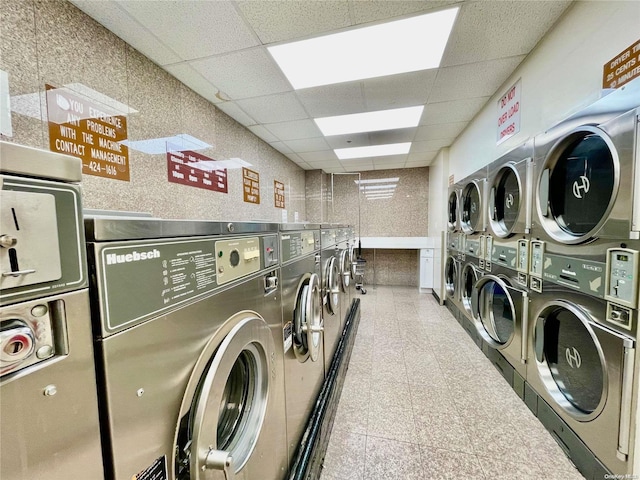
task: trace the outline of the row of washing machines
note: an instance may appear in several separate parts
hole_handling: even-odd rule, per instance
[[[638,395],[640,363],[637,359],[640,238],[640,87],[637,81],[626,89],[615,92],[523,144],[449,189],[447,254],[444,283],[448,307],[588,479],[614,478],[605,475],[639,475]]]
[[[299,224],[233,223],[163,220],[140,215],[82,211],[81,166],[78,159],[7,143],[0,143],[0,231],[0,477],[7,480],[124,479],[128,480],[285,479],[339,341],[354,293],[355,253],[354,229],[349,226]]]

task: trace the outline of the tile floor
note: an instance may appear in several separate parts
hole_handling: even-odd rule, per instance
[[[439,306],[431,294],[420,294],[415,287],[384,287],[367,286],[367,295],[361,297],[361,320],[327,452],[321,480],[412,480],[441,479],[576,480],[584,478],[569,462],[552,438],[445,308]]]

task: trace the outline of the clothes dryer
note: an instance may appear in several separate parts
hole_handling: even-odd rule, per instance
[[[320,226],[312,224],[280,224],[280,238],[282,305],[283,327],[285,342],[284,363],[287,437],[288,443],[288,460],[290,465],[295,455],[308,419],[312,411],[324,379],[324,363],[320,255]]]
[[[0,142],[0,309],[0,478],[18,480],[89,478],[104,478],[89,304],[88,281],[82,221],[81,187],[82,166],[79,159],[46,151]]]
[[[283,343],[277,224],[232,223],[106,218],[95,217],[85,220],[93,290],[94,325],[102,403],[103,438],[108,476],[114,479],[149,478],[185,480],[229,478],[274,480],[284,478],[287,468]]]
[[[339,259],[337,245],[338,230],[332,225],[321,225],[321,266],[322,276],[321,280],[323,304],[324,350],[325,372],[327,372],[331,364],[336,347],[342,331],[341,299]]]
[[[462,232],[467,235],[467,239],[481,235],[486,229],[487,173],[486,167],[484,167],[462,181],[463,186],[460,198],[460,225]]]
[[[461,262],[458,257],[458,253],[453,251],[449,250],[445,262],[444,284],[445,296],[445,304],[457,320],[460,321],[463,317],[460,290]]]
[[[459,183],[451,186],[448,191],[447,214],[447,232],[457,232],[461,231],[460,219],[461,209],[461,198],[463,185]]]

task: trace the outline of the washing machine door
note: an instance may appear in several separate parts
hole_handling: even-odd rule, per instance
[[[566,244],[577,244],[591,239],[606,221],[615,202],[620,183],[620,163],[618,154],[612,141],[606,133],[595,127],[583,126],[566,135],[554,145],[545,159],[544,167],[539,176],[537,192],[537,208],[543,227],[553,239]]]
[[[323,330],[322,317],[322,302],[320,280],[316,273],[306,275],[301,281],[298,290],[294,314],[293,337],[293,346],[296,357],[303,362],[309,358],[313,361],[317,361],[319,353],[322,347],[321,338]]]
[[[523,315],[524,298],[526,293],[509,285],[506,280],[494,275],[485,275],[478,280],[475,286],[472,297],[472,311],[479,333],[490,346],[497,349],[503,349],[510,345],[516,334],[517,322]]]
[[[325,271],[325,284],[324,286],[326,294],[326,303],[329,313],[336,314],[339,307],[339,302],[340,288],[339,284],[340,280],[340,274],[338,264],[334,255],[326,262]]]
[[[481,275],[478,269],[472,264],[466,264],[462,270],[461,283],[461,299],[463,306],[468,313],[472,313],[472,301],[474,289],[477,282]]]
[[[500,238],[505,238],[511,235],[518,219],[521,207],[522,182],[517,170],[511,165],[507,165],[500,169],[494,180],[489,197],[489,219],[493,230]]]
[[[356,276],[357,264],[357,255],[355,247],[355,245],[351,245],[349,248],[349,256],[350,270],[350,274],[351,280],[355,280]]]
[[[347,294],[351,279],[351,269],[349,251],[346,249],[342,249],[340,253],[339,260],[340,282],[341,291]]]
[[[457,283],[458,281],[458,264],[456,260],[450,255],[447,259],[445,266],[445,290],[447,297],[454,299],[458,289]]]
[[[458,226],[458,215],[459,201],[458,194],[454,191],[449,194],[448,201],[448,212],[447,223],[448,231],[455,231]]]
[[[464,187],[462,194],[461,226],[463,231],[468,234],[476,232],[482,229],[483,227],[481,223],[482,217],[482,213],[481,194],[479,185],[475,182],[470,182]]]
[[[189,451],[185,461],[189,463],[189,475],[180,477],[191,480],[209,479],[214,470],[223,471],[225,479],[242,470],[249,460],[261,433],[269,400],[271,371],[272,367],[269,352],[275,351],[272,335],[266,322],[254,312],[240,312],[234,326],[216,350],[200,381],[192,406],[189,421],[190,442],[186,441]]]

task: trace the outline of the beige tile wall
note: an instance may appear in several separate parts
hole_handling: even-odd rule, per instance
[[[365,273],[365,284],[407,286],[418,286],[418,250],[384,249],[362,249],[362,257],[366,260]]]
[[[261,204],[254,205],[243,202],[241,169],[228,170],[228,194],[219,193],[167,182],[166,154],[152,155],[130,149],[130,182],[107,179],[88,175],[84,175],[85,207],[101,209],[147,211],[164,218],[256,220],[282,221],[282,210],[274,207],[273,179],[285,183],[287,221],[293,221],[296,211],[300,221],[306,220],[305,172],[243,127],[65,0],[3,0],[0,15],[0,68],[8,73],[11,97],[32,94],[31,116],[12,112],[13,137],[1,139],[48,150],[49,145],[44,88],[45,83],[59,87],[73,83],[80,83],[129,106],[138,112],[128,114],[128,138],[133,141],[183,134],[191,135],[213,146],[198,153],[220,160],[236,157],[248,161],[260,175]]]

